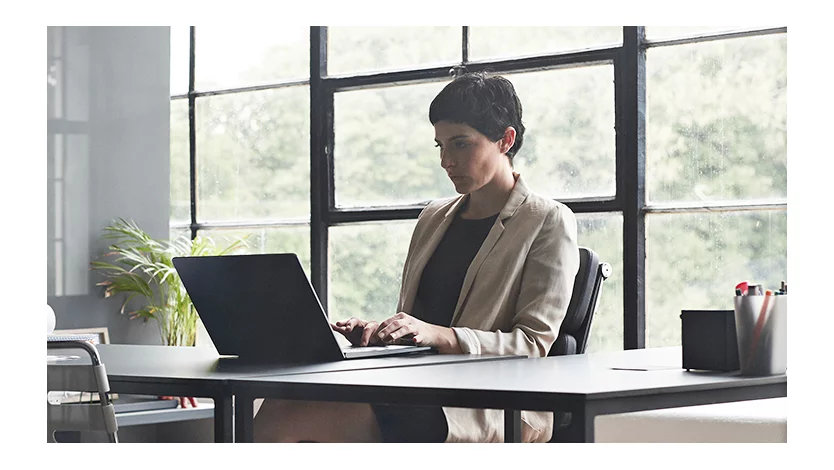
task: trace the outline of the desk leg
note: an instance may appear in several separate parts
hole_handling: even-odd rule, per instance
[[[215,406],[214,411],[214,426],[215,442],[234,442],[233,437],[233,406],[231,395],[213,396]]]
[[[504,412],[505,421],[504,438],[504,443],[521,443],[521,421],[520,410],[515,410],[505,409]]]
[[[572,410],[570,426],[567,432],[568,436],[567,442],[590,443],[594,443],[594,419],[597,413],[587,405],[574,410]]]
[[[254,437],[253,432],[254,398],[246,395],[239,394],[235,396],[235,442],[254,442]]]

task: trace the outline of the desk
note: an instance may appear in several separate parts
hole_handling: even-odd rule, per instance
[[[275,377],[295,375],[306,375],[313,376],[336,371],[350,371],[421,366],[426,367],[435,364],[488,361],[509,358],[496,356],[444,355],[419,353],[381,358],[346,360],[317,364],[295,365],[274,365],[243,363],[236,359],[220,357],[214,348],[103,344],[97,346],[102,362],[105,366],[112,393],[205,397],[214,400],[214,425],[216,442],[233,442],[235,410],[233,404],[237,380],[264,375]],[[89,359],[81,358],[78,363],[89,363]],[[66,361],[61,365],[71,365],[77,361]],[[246,413],[238,410],[238,420]],[[250,401],[250,423],[252,410]]]
[[[520,437],[520,409],[572,412],[572,441],[594,442],[594,419],[596,415],[787,396],[787,376],[755,377],[740,377],[738,373],[687,372],[681,368],[681,347],[671,347],[509,361],[495,361],[395,368],[278,376],[263,376],[234,379],[239,409],[245,406],[247,411],[239,410],[236,427],[239,441],[251,441],[253,424],[251,409],[254,398],[273,398],[401,404],[412,404],[501,409],[505,410],[505,441],[517,441]]]

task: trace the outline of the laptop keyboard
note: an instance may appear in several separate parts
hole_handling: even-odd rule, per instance
[[[358,350],[365,351],[382,351],[414,347],[415,346],[401,345],[388,345],[384,346],[363,346],[365,347],[355,346],[343,347],[342,350],[345,351],[354,351]]]

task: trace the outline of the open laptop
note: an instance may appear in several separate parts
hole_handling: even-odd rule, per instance
[[[319,300],[296,255],[292,253],[277,254],[175,257],[173,263],[207,331],[219,354],[233,356],[247,361],[263,363],[310,363],[387,356],[432,350],[430,347],[402,345],[357,347],[341,347]]]

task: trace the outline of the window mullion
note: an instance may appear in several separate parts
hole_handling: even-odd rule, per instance
[[[327,310],[328,237],[329,213],[333,200],[332,177],[333,93],[325,87],[323,79],[327,69],[327,28],[323,26],[311,26],[310,31],[310,178],[310,199],[311,281],[326,312]]]
[[[646,86],[645,51],[641,43],[645,36],[645,27],[623,27],[623,47],[615,64],[616,154],[616,171],[617,197],[622,203],[623,213],[623,345],[625,349],[645,348],[645,215],[643,210],[645,205],[645,108]]]
[[[197,204],[196,200],[197,186],[196,133],[196,117],[195,112],[196,108],[195,85],[195,27],[191,25],[190,30],[189,65],[188,106],[189,132],[189,171],[190,211],[190,234],[192,240],[196,238],[198,230],[197,215]]]

